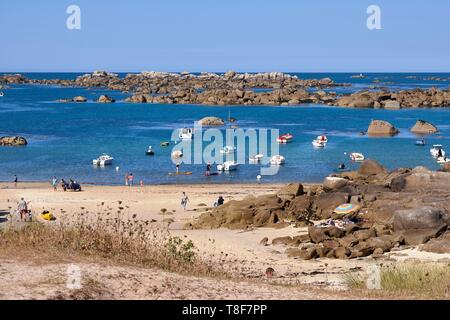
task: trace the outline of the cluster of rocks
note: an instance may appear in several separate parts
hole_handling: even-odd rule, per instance
[[[68,103],[74,102],[77,103],[82,103],[87,102],[87,98],[83,96],[76,96],[76,97],[64,99],[60,99],[56,100],[57,102]],[[107,95],[101,95],[96,101],[96,102],[103,103],[111,103],[115,102],[115,100]]]
[[[5,137],[0,137],[0,146],[23,146],[28,144],[27,140],[23,137],[17,136],[3,136]]]
[[[367,133],[370,136],[392,136],[398,134],[399,130],[395,126],[388,122],[383,120],[372,120],[368,128]],[[436,133],[439,129],[431,123],[424,120],[417,120],[416,122],[410,130],[413,133],[420,135],[424,135]]]
[[[419,89],[407,90],[402,90],[397,92],[381,91],[360,91],[340,98],[336,100],[336,106],[359,108],[377,108],[392,109],[394,110],[402,108],[436,107],[450,106],[450,90],[441,90],[434,88],[426,90]]]
[[[450,173],[431,171],[423,167],[405,168],[389,171],[374,160],[365,160],[357,171],[345,172],[327,177],[322,185],[313,186],[305,188],[300,184],[291,184],[283,188],[277,193],[257,197],[251,196],[239,201],[232,200],[217,208],[204,213],[193,223],[188,225],[189,228],[218,228],[243,229],[251,227],[283,227],[294,224],[299,227],[308,226],[308,233],[296,236],[273,239],[271,244],[283,244],[288,246],[286,253],[291,256],[309,259],[320,257],[345,258],[353,258],[371,255],[378,256],[395,248],[399,250],[406,247],[419,245],[421,249],[437,252],[450,252],[450,237],[448,229],[450,204]],[[353,204],[357,211],[344,215],[336,213],[335,208],[343,204]],[[328,225],[319,225],[316,221],[322,221],[330,218]],[[269,239],[263,239],[261,244],[267,244]]]
[[[210,116],[202,118],[198,122],[198,124],[204,126],[221,126],[225,125],[225,121],[223,119],[216,117]]]

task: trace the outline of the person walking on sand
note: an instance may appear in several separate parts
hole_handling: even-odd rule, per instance
[[[54,176],[52,179],[51,183],[53,187],[53,190],[56,191],[57,191],[57,187],[58,181],[56,177]]]
[[[13,179],[14,183],[14,187],[17,188],[18,179],[17,175],[14,175],[14,181]]]
[[[205,176],[210,176],[211,172],[211,165],[208,161],[208,163],[206,167]]]
[[[130,173],[128,177],[129,184],[130,188],[133,184],[133,178],[134,178],[132,173]]]
[[[28,207],[27,203],[22,196],[20,200],[18,203],[18,209],[20,216],[20,220],[23,221],[26,219],[26,216],[28,212]]]
[[[182,195],[181,201],[181,205],[184,211],[186,211],[187,204],[189,201],[189,199],[185,192],[183,192]]]
[[[128,186],[129,184],[129,175],[127,172],[125,175],[125,185]]]

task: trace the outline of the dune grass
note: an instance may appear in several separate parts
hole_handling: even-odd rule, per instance
[[[422,263],[403,263],[389,264],[380,266],[380,288],[369,290],[367,287],[367,280],[368,276],[360,273],[352,273],[345,276],[344,280],[348,288],[359,291],[365,291],[369,296],[407,298],[409,297],[430,298],[450,298],[450,264],[440,263]]]
[[[119,208],[113,215],[109,208],[106,212],[92,213],[81,210],[81,214],[76,217],[65,217],[63,213],[58,220],[53,222],[32,222],[22,227],[18,228],[13,224],[9,227],[0,230],[0,246],[11,254],[30,253],[35,256],[41,253],[50,257],[61,258],[82,257],[99,258],[108,261],[143,267],[153,267],[168,271],[198,276],[218,276],[225,277],[226,273],[222,269],[215,261],[214,257],[208,257],[200,256],[195,246],[191,241],[177,237],[171,237],[168,231],[164,228],[156,228],[148,221],[137,220],[135,215],[125,218],[125,208],[121,207],[119,202]],[[71,221],[65,223],[61,221]]]

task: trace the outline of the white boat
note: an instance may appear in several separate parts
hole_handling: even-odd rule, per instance
[[[440,144],[435,144],[430,150],[431,155],[435,158],[441,157],[445,157],[445,152]]]
[[[316,137],[316,140],[319,141],[326,143],[328,142],[327,136],[325,135],[320,135]]]
[[[349,155],[351,160],[354,161],[363,161],[365,158],[363,154],[362,153],[354,152],[353,153],[349,153],[351,154]]]
[[[174,158],[179,158],[183,157],[183,154],[181,150],[176,150],[174,151],[173,151],[171,155],[173,159]]]
[[[107,154],[102,154],[101,156],[96,159],[93,160],[93,165],[99,166],[103,166],[110,165],[113,163],[114,158],[110,156]]]
[[[322,148],[326,146],[326,142],[324,141],[318,140],[316,139],[312,141],[313,146],[317,148]]]
[[[448,162],[450,162],[450,159],[445,157],[445,156],[441,157],[438,157],[436,160],[438,164],[444,164]]]
[[[225,154],[230,154],[236,152],[236,148],[232,146],[224,146],[226,147],[222,147],[224,148],[220,150],[220,153]]]
[[[0,92],[0,97],[3,97],[4,95],[4,93],[2,92]]]
[[[219,172],[226,171],[232,171],[237,170],[237,169],[239,165],[234,161],[227,161],[222,164],[218,164],[217,167],[217,171],[221,171]]]
[[[286,134],[281,135],[277,138],[277,142],[280,144],[285,144],[293,141],[293,137],[294,138],[292,134],[288,133]]]
[[[191,128],[181,128],[179,134],[179,138],[182,140],[192,140],[194,132],[195,131]]]
[[[249,161],[252,162],[257,163],[261,162],[262,158],[263,160],[264,155],[262,154],[256,154],[255,156],[249,157]]]
[[[271,157],[270,162],[270,164],[275,165],[283,165],[285,162],[285,158],[283,156],[279,155],[274,155],[276,156]]]

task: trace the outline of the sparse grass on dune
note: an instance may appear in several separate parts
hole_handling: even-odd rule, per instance
[[[450,298],[450,264],[438,263],[398,263],[394,264],[381,265],[380,270],[381,288],[369,290],[366,285],[367,275],[363,275],[359,273],[353,273],[345,276],[345,282],[349,288],[374,297],[407,298],[415,297],[416,298]]]
[[[75,220],[64,224],[60,221],[70,221],[69,217],[64,217],[53,223],[32,222],[21,228],[15,228],[14,224],[0,231],[0,247],[5,248],[12,253],[30,252],[35,255],[41,253],[51,257],[64,258],[74,256],[88,257],[105,259],[111,261],[145,267],[153,267],[173,272],[198,276],[216,276],[225,277],[227,273],[210,257],[201,257],[192,242],[176,237],[171,237],[167,231],[149,226],[149,221],[138,221],[135,215],[125,220],[124,208],[120,207],[113,216],[110,211],[94,214],[85,211]]]

